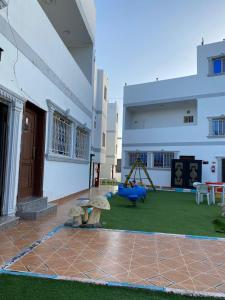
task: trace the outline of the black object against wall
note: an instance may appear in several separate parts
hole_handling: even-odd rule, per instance
[[[202,160],[195,160],[177,159],[173,159],[172,161],[171,176],[171,187],[182,188],[193,188],[193,183],[196,182],[201,182],[202,178]]]

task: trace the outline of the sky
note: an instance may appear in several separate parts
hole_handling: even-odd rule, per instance
[[[125,83],[129,84],[133,84],[154,81],[158,76],[159,80],[190,75],[195,74],[197,65],[196,58],[196,46],[200,44],[203,36],[205,44],[219,41],[225,38],[225,0],[95,0],[96,6],[97,27],[96,28],[96,60],[98,68],[104,69],[108,76],[109,80],[109,98],[110,102],[118,101],[121,113],[122,109],[123,87]],[[121,121],[122,115],[120,115],[120,137],[121,135]]]

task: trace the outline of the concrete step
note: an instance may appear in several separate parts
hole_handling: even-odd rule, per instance
[[[17,225],[19,221],[19,217],[17,216],[4,216],[0,217],[0,231],[4,230],[8,228],[10,228]]]
[[[46,204],[48,205],[44,208],[34,210],[26,211],[17,211],[17,216],[21,217],[23,219],[31,220],[35,220],[42,216],[53,214],[56,214],[57,210],[57,204]]]
[[[21,202],[17,203],[17,211],[22,212],[27,212],[32,211],[41,210],[47,207],[48,203],[48,201],[47,197],[37,197],[39,198],[34,197],[30,197],[25,200]]]

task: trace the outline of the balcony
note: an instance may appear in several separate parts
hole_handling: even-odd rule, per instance
[[[76,0],[69,0],[65,1],[57,0],[38,0],[42,8],[55,29],[67,48],[82,71],[90,83],[92,82],[92,75],[93,71],[92,67],[93,57],[93,51],[95,35],[95,8],[93,0],[82,0],[84,1]]]
[[[197,125],[197,100],[188,100],[184,101],[170,103],[166,103],[146,105],[138,106],[127,107],[125,113],[125,129],[143,129],[162,128],[179,127]]]

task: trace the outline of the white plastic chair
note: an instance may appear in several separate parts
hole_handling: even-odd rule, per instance
[[[202,183],[200,182],[193,182],[193,186],[196,190],[195,197],[196,195],[196,202],[198,205],[198,198],[197,200],[198,196],[197,189],[197,185],[200,185]]]
[[[204,184],[200,184],[196,185],[196,202],[198,205],[203,202],[204,198],[205,195],[207,198],[207,202],[209,206],[211,201],[210,197],[210,193],[208,189],[208,185]]]

